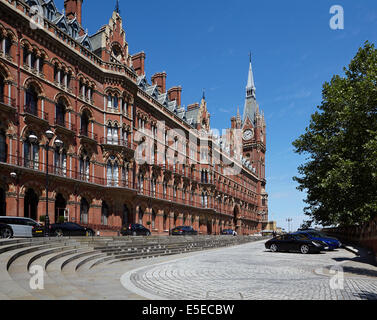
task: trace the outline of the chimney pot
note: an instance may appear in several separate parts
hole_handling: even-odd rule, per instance
[[[182,88],[180,86],[176,86],[171,88],[168,90],[168,96],[169,100],[176,100],[178,106],[181,106],[181,96]]]
[[[144,75],[145,74],[145,70],[144,68],[145,64],[145,60],[146,56],[144,52],[140,52],[132,56],[132,62],[134,69],[138,76]]]
[[[76,17],[77,20],[80,25],[82,25],[82,6],[83,0],[65,0],[64,3],[64,10],[67,17],[67,18],[72,20]]]
[[[166,79],[167,75],[166,72],[161,72],[163,73],[157,73],[152,76],[152,83],[158,87],[161,94],[166,92]]]

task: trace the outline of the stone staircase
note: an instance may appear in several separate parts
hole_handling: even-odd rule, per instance
[[[177,255],[193,252],[243,244],[249,242],[264,239],[260,237],[241,236],[237,237],[227,236],[190,236],[185,237],[124,237],[104,238],[100,237],[88,238],[73,237],[69,238],[41,238],[0,240],[0,299],[25,299],[29,300],[40,299],[101,299],[101,294],[82,285],[83,281],[92,282],[94,288],[96,279],[91,276],[101,272],[105,272],[115,265],[127,261]],[[32,275],[30,271],[33,266],[41,266],[44,271],[44,290],[32,290],[29,285]]]

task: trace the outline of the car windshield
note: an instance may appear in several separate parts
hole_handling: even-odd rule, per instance
[[[308,233],[313,236],[318,237],[327,237],[326,235],[318,231],[309,231]]]
[[[305,234],[299,233],[301,234],[295,234],[294,237],[295,239],[300,240],[310,240]]]

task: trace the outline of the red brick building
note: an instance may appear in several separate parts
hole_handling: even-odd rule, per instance
[[[268,218],[267,195],[265,191],[265,121],[257,106],[251,63],[243,120],[239,114],[231,119],[231,127],[222,136],[213,134],[204,94],[201,102],[183,107],[181,101],[182,87],[166,88],[166,72],[157,73],[148,81],[145,71],[145,52],[130,55],[119,11],[114,11],[108,23],[92,36],[85,32],[81,18],[82,0],[66,0],[64,14],[57,10],[52,0],[0,0],[0,215],[25,216],[38,220],[45,215],[47,203],[51,224],[62,217],[99,230],[102,235],[115,234],[123,224],[134,222],[147,226],[156,234],[168,234],[169,229],[179,225],[191,225],[202,233],[217,234],[224,228],[235,228],[241,234],[252,234],[260,231]],[[48,190],[46,194],[46,179],[48,175]]]

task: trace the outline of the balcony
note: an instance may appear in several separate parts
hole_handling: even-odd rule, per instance
[[[9,97],[5,95],[1,95],[0,98],[0,110],[4,112],[11,112],[15,113],[17,109],[16,106],[16,99]]]
[[[24,105],[24,110],[25,122],[29,123],[31,122],[44,126],[48,126],[48,113],[43,111],[38,108],[34,106],[28,105]]]
[[[135,143],[127,142],[129,141],[123,139],[110,137],[103,137],[100,139],[100,143],[104,149],[109,150],[123,151],[126,155],[126,158],[133,158],[135,153],[136,145]]]
[[[76,129],[75,125],[66,121],[62,120],[58,118],[55,118],[54,121],[54,125],[57,133],[67,134],[74,135],[76,131]]]
[[[98,138],[97,134],[94,133],[88,130],[83,130],[85,129],[81,128],[79,133],[79,137],[80,139],[89,143],[93,143],[97,144],[98,142]]]

